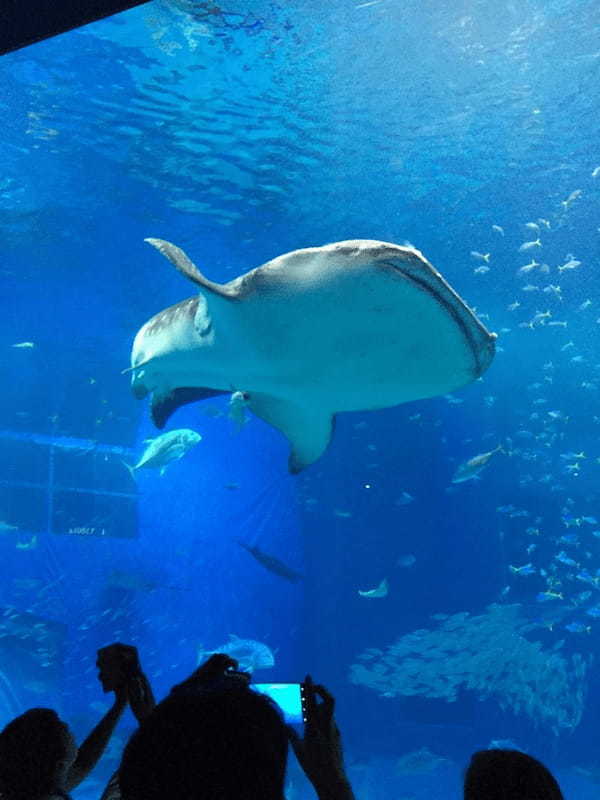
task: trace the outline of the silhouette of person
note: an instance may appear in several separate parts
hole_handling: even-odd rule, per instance
[[[324,687],[313,684],[308,675],[305,684],[307,722],[302,736],[286,725],[278,708],[270,698],[250,689],[250,674],[236,671],[238,663],[226,655],[218,654],[211,657],[186,680],[174,687],[168,697],[147,714],[127,744],[118,773],[121,800],[160,800],[170,796],[179,796],[194,800],[283,800],[288,746],[290,742],[304,771],[314,787],[320,800],[355,800],[344,769],[340,735],[333,716],[334,700]],[[133,708],[136,702],[134,689],[129,692]]]
[[[491,749],[474,752],[466,772],[464,783],[464,800],[564,800],[560,787],[551,773],[541,762],[529,755],[519,751],[503,749]]]
[[[8,723],[0,734],[0,795],[3,800],[49,800],[53,798],[69,798],[68,792],[77,787],[93,769],[104,751],[119,719],[127,705],[126,689],[115,690],[114,704],[78,748],[73,735],[68,726],[53,710],[46,708],[33,708]]]

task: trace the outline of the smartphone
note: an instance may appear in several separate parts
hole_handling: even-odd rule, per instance
[[[306,710],[304,685],[300,683],[267,683],[265,684],[250,684],[251,688],[270,697],[277,705],[283,713],[285,723],[288,724],[302,726],[306,721]]]

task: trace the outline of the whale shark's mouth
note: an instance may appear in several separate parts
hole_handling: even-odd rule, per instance
[[[224,394],[231,394],[229,392],[207,388],[195,387],[178,387],[166,393],[155,393],[153,397],[151,408],[151,414],[152,420],[156,427],[162,430],[168,420],[177,409],[184,405]]]

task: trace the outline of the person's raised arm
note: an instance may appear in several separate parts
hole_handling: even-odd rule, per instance
[[[340,733],[333,715],[335,702],[333,697],[323,686],[313,684],[311,677],[307,675],[305,680],[306,720],[304,733],[302,737],[289,725],[287,729],[289,738],[297,759],[314,788],[320,800],[354,800],[353,791],[345,772]]]
[[[94,768],[104,751],[120,717],[127,706],[127,693],[125,687],[115,689],[115,699],[112,706],[79,747],[77,756],[70,768],[65,783],[66,790],[70,791],[81,783]]]

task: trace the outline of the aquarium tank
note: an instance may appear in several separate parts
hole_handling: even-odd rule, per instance
[[[334,693],[349,777],[359,800],[448,800],[462,797],[463,773],[473,751],[504,746],[536,756],[554,772],[567,798],[597,797],[600,757],[596,711],[600,697],[600,349],[600,6],[588,0],[425,0],[154,0],[96,19],[83,19],[6,47],[0,59],[0,230],[2,239],[0,345],[0,728],[30,707],[54,708],[81,743],[114,702],[99,683],[95,651],[115,642],[134,645],[158,700],[213,652],[229,652],[260,684],[302,682],[307,673]],[[126,709],[97,767],[73,793],[75,800],[99,798],[137,721]],[[292,755],[285,786],[288,800],[315,796]]]

